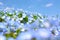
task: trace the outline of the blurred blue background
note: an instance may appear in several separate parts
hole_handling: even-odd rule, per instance
[[[21,9],[22,9],[26,11],[34,12],[38,12],[42,14],[50,16],[53,15],[60,14],[60,0],[0,0],[0,9],[3,9],[7,7],[18,9],[16,8]]]

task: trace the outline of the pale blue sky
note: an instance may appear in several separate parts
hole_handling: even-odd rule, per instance
[[[2,8],[11,7],[12,9],[12,7],[16,9],[19,8],[27,11],[36,12],[40,12],[41,14],[48,15],[53,15],[60,14],[60,0],[0,0],[0,10]]]

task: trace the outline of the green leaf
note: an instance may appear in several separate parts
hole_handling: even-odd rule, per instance
[[[12,17],[13,17],[13,14],[11,14],[7,13],[7,16]]]
[[[35,15],[33,15],[33,18],[36,20],[38,17]]]
[[[12,18],[13,16],[13,14],[11,14],[8,12],[4,13],[9,17]]]
[[[21,22],[21,23],[25,23],[28,22],[28,16],[27,16],[24,18],[23,19]]]
[[[10,35],[10,37],[12,37],[16,39],[17,35],[12,32],[8,35]]]
[[[28,16],[27,15],[26,17],[22,19],[26,22],[28,22]]]
[[[18,34],[13,34],[13,38],[16,39],[17,35]]]
[[[18,36],[21,31],[21,28],[20,28],[16,30],[17,36]]]
[[[18,17],[21,18],[22,16],[22,12],[19,12]]]
[[[11,34],[7,33],[3,35],[7,38],[11,37],[10,36],[10,35]]]
[[[0,22],[4,22],[5,20],[0,17]]]

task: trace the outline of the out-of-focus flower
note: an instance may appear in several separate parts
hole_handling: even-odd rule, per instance
[[[50,31],[49,31],[46,29],[41,29],[37,30],[37,35],[42,38],[46,38],[50,37],[51,34]]]
[[[52,38],[56,37],[57,38],[60,35],[60,21],[59,21],[60,19],[56,18],[56,17],[48,17],[49,16],[41,15],[40,13],[32,14],[32,12],[26,12],[22,10],[12,10],[9,8],[4,9],[4,11],[0,11],[0,33],[1,35],[5,35],[3,37],[1,36],[0,37],[2,37],[2,38],[0,38],[0,40],[5,40],[4,38],[6,38],[6,40],[49,40],[52,39],[53,40]],[[9,9],[9,10],[6,10]],[[5,37],[3,38],[3,37]],[[51,38],[51,37],[53,37]]]
[[[30,40],[32,38],[32,34],[27,32],[25,33],[26,32],[22,33],[18,36],[16,40]]]
[[[2,23],[0,23],[0,28],[5,28],[5,25]]]
[[[14,40],[14,38],[8,38],[8,40]]]
[[[25,12],[24,14],[23,12],[22,18],[25,18],[26,16]]]
[[[43,22],[44,27],[49,28],[50,27],[50,23],[48,22]]]
[[[1,35],[0,36],[0,40],[6,40],[5,36]]]

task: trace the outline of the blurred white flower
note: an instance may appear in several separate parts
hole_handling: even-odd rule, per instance
[[[25,30],[25,28],[23,28],[20,30],[24,32]]]
[[[39,12],[38,15],[39,17],[43,18],[43,17]]]
[[[23,18],[18,18],[21,20],[19,21],[23,20]]]
[[[58,31],[60,31],[60,26],[58,26]]]
[[[57,18],[53,17],[52,16],[52,20],[57,20]]]
[[[28,33],[23,33],[18,36],[17,39],[18,40],[29,40],[33,37],[32,36],[31,34],[27,32]]]
[[[10,17],[6,17],[6,20],[10,20],[11,18]]]
[[[2,16],[2,19],[5,19],[6,17],[7,16]]]
[[[21,23],[22,26],[24,26],[24,23]]]
[[[30,16],[33,17],[32,13]]]
[[[5,25],[2,23],[0,23],[0,28],[5,28]]]
[[[0,35],[0,40],[6,40],[6,38],[2,35]]]
[[[50,27],[50,23],[48,22],[43,22],[44,27],[49,28]]]
[[[39,21],[43,22],[44,20],[43,19],[39,19]]]
[[[60,34],[59,33],[57,30],[55,32],[56,36]]]
[[[50,37],[50,31],[49,31],[45,29],[39,29],[37,33],[38,35],[39,36],[43,38],[47,38]]]

